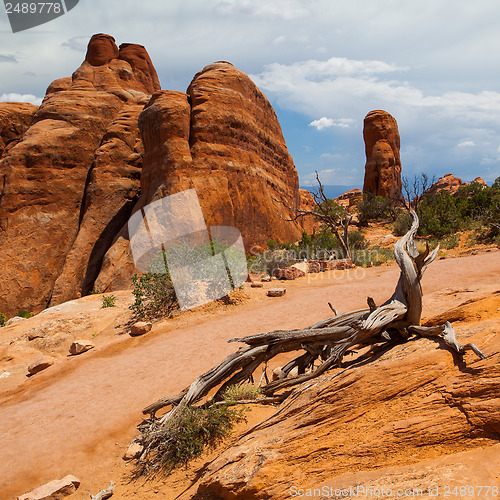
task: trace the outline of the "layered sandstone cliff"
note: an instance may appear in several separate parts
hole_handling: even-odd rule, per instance
[[[363,134],[365,145],[366,162],[364,184],[363,191],[376,196],[381,196],[393,199],[399,199],[401,195],[402,184],[401,179],[400,138],[396,120],[387,111],[376,110],[368,113],[364,120]]]
[[[159,88],[156,72],[144,73],[143,61],[150,61],[144,47],[133,45],[118,49],[113,38],[107,35],[95,35],[90,41],[86,59],[70,78],[58,79],[49,86],[45,99],[17,144],[8,150],[0,165],[0,174],[3,179],[0,196],[0,261],[4,270],[0,288],[0,310],[9,316],[21,309],[39,311],[51,303],[67,300],[86,292],[86,280],[92,280],[92,267],[98,266],[110,235],[124,224],[128,217],[139,188],[141,144],[138,140],[138,128],[134,119],[149,99],[149,93]]]
[[[141,181],[141,196],[134,212],[163,197],[192,188],[196,190],[207,226],[233,226],[241,232],[247,252],[255,245],[261,245],[271,238],[280,241],[292,241],[299,238],[303,227],[297,222],[285,222],[281,216],[289,219],[293,213],[274,200],[281,200],[289,206],[299,206],[300,202],[297,173],[287,149],[277,117],[270,103],[249,77],[227,62],[217,62],[206,67],[194,77],[186,93],[163,90],[155,93],[139,118],[139,125],[144,146],[144,157]],[[95,285],[98,290],[108,290],[128,284],[133,263],[128,241],[127,228],[124,228],[104,259],[103,266]]]
[[[135,270],[128,239],[127,222],[131,214],[153,201],[186,189],[196,189],[207,225],[234,226],[242,233],[247,250],[272,238],[282,242],[298,239],[302,229],[300,224],[283,221],[292,214],[273,199],[280,200],[291,206],[299,205],[298,176],[286,146],[279,123],[270,103],[248,77],[229,63],[221,62],[208,66],[195,76],[186,93],[161,90],[156,72],[145,48],[134,43],[117,46],[112,36],[101,34],[92,36],[85,60],[72,76],[53,81],[40,108],[22,104],[0,105],[0,181],[0,261],[5,269],[0,286],[0,310],[10,317],[22,308],[37,312],[48,306],[86,294],[93,289],[105,291],[128,287]]]

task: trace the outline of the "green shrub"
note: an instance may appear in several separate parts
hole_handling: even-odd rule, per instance
[[[364,193],[362,202],[358,206],[358,219],[361,226],[366,226],[370,220],[394,220],[396,214],[394,208],[392,200],[381,196],[375,196],[370,193]]]
[[[27,319],[32,317],[32,314],[29,312],[25,310],[20,310],[16,315],[17,317],[21,317]]]
[[[6,322],[6,318],[4,314],[2,313],[0,313],[0,327],[3,327],[4,326]]]
[[[262,392],[261,389],[250,383],[244,383],[232,385],[228,387],[224,394],[224,401],[229,403],[233,402],[254,400],[263,393]]]
[[[101,308],[107,308],[116,307],[116,297],[113,295],[107,295],[109,296],[103,295],[102,299],[102,303]]]
[[[160,472],[167,475],[179,466],[186,466],[191,460],[200,456],[206,448],[212,448],[216,446],[231,434],[235,424],[245,420],[244,409],[234,407],[232,400],[227,399],[219,403],[201,407],[185,406],[176,417],[164,426],[151,429],[144,435],[148,450],[146,454],[137,465],[135,474],[139,476],[143,475],[152,476]]]
[[[364,235],[359,231],[353,231],[349,233],[349,247],[353,250],[362,250],[368,247],[368,243],[366,240]]]
[[[412,222],[412,218],[409,212],[400,210],[393,224],[393,231],[394,235],[399,236],[403,236],[410,229]]]
[[[135,298],[135,302],[129,308],[141,318],[152,318],[162,316],[170,316],[174,310],[178,309],[178,305],[173,285],[168,273],[146,273],[140,276],[136,275],[132,276],[133,288],[133,294]]]

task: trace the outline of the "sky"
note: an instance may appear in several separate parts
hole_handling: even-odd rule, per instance
[[[4,7],[0,4],[0,101],[26,101],[40,104],[51,81],[70,75],[84,60],[88,41],[94,33],[106,33],[115,37],[117,43],[138,43],[146,47],[156,68],[163,89],[185,91],[194,75],[206,65],[219,60],[229,61],[252,78],[273,105],[298,172],[301,186],[313,186],[317,170],[324,185],[362,187],[366,160],[362,133],[364,116],[373,109],[384,109],[397,119],[401,140],[401,158],[404,176],[410,179],[422,172],[438,178],[450,172],[467,182],[481,175],[490,185],[500,174],[500,3],[496,0],[281,0],[100,0],[81,0],[76,7],[54,21],[22,32],[12,33]]]

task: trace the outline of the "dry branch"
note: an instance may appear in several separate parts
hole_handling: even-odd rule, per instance
[[[260,388],[265,397],[261,402],[281,401],[285,395],[276,393],[310,380],[341,364],[343,357],[350,348],[378,344],[383,344],[387,349],[399,342],[405,341],[412,335],[439,338],[449,347],[461,355],[466,350],[472,350],[482,360],[487,356],[473,344],[462,345],[456,340],[454,331],[450,323],[437,327],[420,327],[422,308],[422,290],[420,282],[426,268],[437,256],[438,248],[430,252],[428,246],[422,254],[418,252],[413,239],[417,231],[419,222],[416,213],[412,211],[413,222],[409,231],[394,246],[395,259],[400,269],[400,276],[393,294],[386,302],[377,307],[373,299],[367,298],[369,308],[349,312],[324,319],[304,329],[279,330],[229,340],[246,344],[207,372],[199,377],[188,387],[175,396],[161,399],[143,410],[144,414],[150,414],[150,419],[143,424],[141,440],[145,450],[141,459],[148,454],[149,446],[161,428],[174,419],[184,407],[200,402],[213,388],[218,388],[215,396],[203,405],[220,404],[226,389],[231,385],[249,380],[260,365],[266,367],[269,360],[281,353],[295,351],[301,353],[282,369],[282,378],[267,383]],[[159,409],[168,406],[172,408],[159,419],[154,416]],[[293,368],[298,368],[298,376],[291,378],[287,376]]]

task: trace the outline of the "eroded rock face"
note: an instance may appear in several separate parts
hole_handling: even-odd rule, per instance
[[[487,187],[487,183],[480,177],[475,178],[471,183],[467,182],[463,182],[461,178],[455,176],[451,173],[439,178],[424,194],[427,195],[432,196],[442,190],[450,192],[452,195],[456,195],[460,188],[468,186],[471,184],[476,183],[483,187]]]
[[[299,239],[302,231],[300,224],[283,221],[278,213],[290,219],[292,212],[276,203],[273,198],[284,201],[290,206],[299,206],[298,176],[286,146],[278,120],[270,103],[250,79],[230,63],[219,62],[206,67],[196,75],[186,93],[163,90],[155,93],[139,118],[139,125],[144,146],[144,157],[141,181],[141,197],[134,211],[166,196],[192,188],[196,190],[207,226],[234,226],[241,232],[247,250],[272,238],[278,241],[293,241]],[[127,232],[125,227],[119,238],[104,258],[103,268],[96,283],[100,290],[110,290],[118,283],[125,283],[130,277],[129,269],[133,267],[131,254],[127,247]],[[120,259],[120,267],[112,264]]]
[[[363,136],[365,143],[366,165],[363,191],[379,196],[395,199],[400,199],[402,186],[401,179],[400,138],[396,120],[386,111],[377,110],[369,112],[364,120]]]
[[[6,103],[0,103],[0,160],[4,154],[20,140],[29,127],[34,115],[38,108],[37,106],[27,103],[4,102]]]
[[[32,123],[19,142],[7,152],[0,164],[0,238],[0,259],[6,270],[0,285],[0,310],[9,316],[21,307],[36,313],[49,304],[77,297],[95,278],[106,247],[129,216],[138,191],[141,149],[136,118],[149,98],[149,88],[158,86],[156,74],[150,73],[149,84],[144,83],[144,67],[132,67],[129,47],[124,50],[126,60],[118,59],[120,52],[110,35],[95,35],[90,42],[86,59],[70,78],[56,80],[49,88],[43,103],[34,116]],[[61,277],[60,283],[54,288],[56,280]]]
[[[480,361],[469,351],[462,360],[429,339],[419,339],[395,348],[369,363],[347,370],[340,369],[303,385],[290,399],[285,401],[275,416],[256,426],[210,464],[198,487],[199,498],[211,497],[224,499],[237,498],[289,498],[291,486],[306,488],[326,486],[347,488],[357,485],[395,487],[463,484],[464,472],[474,478],[469,460],[489,466],[476,468],[477,476],[496,484],[500,454],[499,436],[500,422],[500,369],[495,355]],[[500,337],[491,333],[498,327],[498,312],[491,314],[500,304],[499,292],[476,302],[470,301],[459,307],[435,318],[426,324],[435,325],[447,320],[462,322],[455,324],[461,342],[472,342],[488,353],[499,353]],[[447,471],[446,475],[438,474],[434,470]],[[473,330],[477,333],[466,341]],[[480,319],[489,323],[473,323]]]

